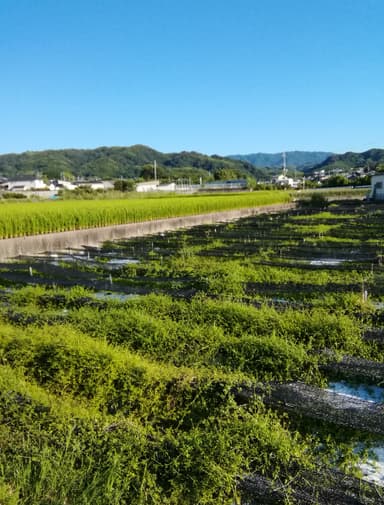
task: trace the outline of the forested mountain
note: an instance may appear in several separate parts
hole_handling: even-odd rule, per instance
[[[287,167],[303,171],[306,171],[310,169],[314,166],[321,163],[334,153],[328,152],[316,151],[312,152],[306,151],[288,151],[286,154],[286,161]],[[278,169],[282,167],[283,161],[282,152],[270,154],[266,153],[257,153],[241,155],[231,155],[230,158],[246,161],[253,164],[256,167],[266,167]]]
[[[16,177],[22,175],[33,175],[40,174],[52,179],[61,177],[65,174],[70,174],[75,177],[124,178],[134,178],[141,177],[145,179],[153,177],[153,165],[155,159],[157,166],[157,174],[159,178],[193,177],[194,179],[202,177],[206,180],[210,178],[235,178],[251,176],[258,177],[265,175],[263,171],[255,168],[251,163],[215,155],[209,156],[195,152],[162,153],[144,145],[136,145],[129,147],[102,147],[95,149],[71,149],[39,151],[35,152],[31,151],[19,154],[6,154],[0,156],[0,176],[7,177]]]
[[[384,164],[384,149],[371,149],[361,153],[348,152],[344,154],[332,155],[314,167],[314,170],[322,170],[320,169],[329,170],[338,169],[347,170],[353,168],[363,168],[369,170],[376,169],[379,164]]]
[[[44,176],[51,180],[63,177],[116,179],[121,178],[136,178],[151,179],[154,175],[154,163],[156,159],[157,175],[161,180],[175,180],[185,178],[197,183],[201,177],[205,182],[214,179],[229,179],[253,177],[259,180],[269,179],[271,175],[280,171],[283,161],[282,153],[270,154],[260,153],[245,155],[237,155],[226,157],[215,155],[210,156],[196,152],[163,153],[142,144],[128,147],[101,147],[94,149],[71,149],[36,151],[30,151],[19,154],[8,154],[0,155],[0,177]],[[292,151],[286,153],[286,163],[288,168],[309,172],[322,169],[329,170],[337,168],[343,169],[360,168],[375,169],[380,164],[384,164],[384,149],[372,149],[362,153],[348,153],[336,155],[325,152]]]

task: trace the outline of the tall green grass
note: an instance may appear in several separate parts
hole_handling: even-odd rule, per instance
[[[141,198],[117,200],[50,201],[38,202],[8,202],[0,205],[0,238],[7,238],[46,233],[74,230],[120,224],[133,223],[157,219],[199,214],[289,202],[291,198],[290,193],[283,191],[262,191],[238,194],[193,196],[177,196],[157,198]]]

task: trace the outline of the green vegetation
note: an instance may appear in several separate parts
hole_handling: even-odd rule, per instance
[[[169,177],[178,178],[193,177],[197,183],[202,176],[205,181],[214,179],[216,171],[223,169],[231,170],[238,177],[255,176],[257,171],[250,163],[219,156],[208,156],[196,152],[162,153],[144,145],[135,145],[130,147],[102,147],[95,149],[77,149],[53,150],[34,152],[29,151],[21,154],[8,154],[0,156],[0,176],[11,177],[25,175],[43,174],[49,179],[60,179],[63,173],[67,177],[96,177],[106,179],[153,178],[153,161],[157,160],[158,176],[165,180]]]
[[[263,215],[231,222],[105,244],[101,250],[62,252],[51,258],[27,258],[0,266],[0,503],[6,505],[107,505],[208,505],[244,503],[238,483],[247,475],[259,475],[285,489],[283,504],[295,504],[292,491],[310,472],[314,472],[313,497],[323,477],[337,469],[358,476],[356,445],[360,434],[324,423],[314,423],[265,405],[258,391],[273,384],[295,381],[321,387],[327,384],[329,365],[345,356],[384,362],[384,343],[365,336],[383,331],[384,271],[381,261],[384,243],[383,208],[341,202],[328,205],[326,212],[310,206],[275,215]],[[79,202],[78,209],[92,213],[98,209],[121,210],[127,202],[136,204],[136,219],[146,210],[153,216],[178,205],[200,210],[201,201],[213,206],[211,197],[105,202]],[[58,208],[62,214],[76,202],[51,202],[44,204],[3,204],[4,211],[19,209]],[[216,202],[242,205],[263,194],[215,197]],[[240,392],[244,390],[253,392],[246,401]],[[286,195],[267,192],[265,198]]]
[[[286,153],[286,162],[288,168],[306,171],[311,168],[325,161],[329,157],[334,153],[329,152],[313,151],[315,152],[299,151],[291,151]],[[268,153],[252,153],[254,154],[240,155],[242,154],[230,156],[233,158],[248,162],[258,167],[268,167],[280,170],[282,167],[282,153],[266,154]]]
[[[281,171],[283,162],[281,153],[270,154],[262,153],[229,156],[207,155],[195,152],[163,153],[144,145],[134,145],[129,147],[100,147],[96,149],[73,149],[51,150],[0,155],[0,178],[31,178],[40,177],[46,181],[64,179],[68,181],[101,179],[114,181],[116,191],[128,192],[137,181],[146,181],[154,179],[154,160],[157,168],[156,177],[163,183],[175,182],[181,184],[203,184],[215,181],[243,179],[247,181],[247,187],[255,189],[270,189],[275,187],[271,182],[271,178]],[[384,165],[384,150],[372,149],[362,153],[347,153],[340,155],[324,152],[310,152],[294,151],[286,153],[288,175],[296,180],[306,176],[300,185],[306,189],[317,188],[320,182],[323,187],[365,186],[370,184],[370,176],[373,170],[381,171]],[[83,187],[79,192],[85,199],[89,197]],[[4,198],[15,198],[11,193]],[[325,173],[328,178],[323,179]],[[63,191],[62,196],[68,192]]]
[[[2,434],[0,461],[2,481],[9,491],[9,503],[82,503],[135,503],[139,504],[154,503],[230,503],[237,495],[235,483],[238,476],[254,470],[274,476],[288,464],[303,463],[308,459],[305,441],[291,435],[278,418],[258,403],[243,408],[235,403],[230,388],[240,381],[240,377],[206,370],[182,368],[155,364],[138,355],[106,344],[103,340],[90,338],[69,327],[21,328],[1,324],[2,367],[0,371]],[[274,458],[265,457],[273,451]]]
[[[316,169],[322,169],[327,170],[338,169],[365,168],[369,170],[374,169],[384,162],[384,149],[371,149],[361,153],[348,152],[344,154],[332,155],[324,161],[316,166]]]
[[[9,202],[1,204],[0,225],[0,238],[6,238],[45,233],[120,224],[132,223],[157,219],[197,214],[287,202],[290,200],[290,194],[282,191],[259,192],[238,194],[193,196],[174,196],[146,198],[136,198],[116,200],[82,200],[77,202],[69,201],[51,201],[22,203],[16,202]]]

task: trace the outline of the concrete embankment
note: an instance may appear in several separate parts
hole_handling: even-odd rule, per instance
[[[32,255],[69,249],[79,249],[83,247],[96,247],[107,241],[154,234],[206,224],[211,224],[230,221],[263,213],[274,213],[295,208],[294,203],[272,205],[205,214],[179,217],[103,227],[29,236],[0,240],[0,261],[27,255]]]

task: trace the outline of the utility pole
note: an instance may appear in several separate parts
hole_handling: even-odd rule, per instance
[[[156,182],[157,180],[157,167],[156,160],[154,160],[154,178]]]
[[[285,177],[287,172],[286,163],[286,152],[284,152],[282,153],[283,159],[283,174]]]

